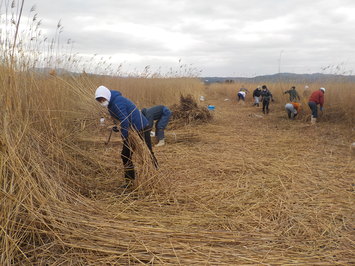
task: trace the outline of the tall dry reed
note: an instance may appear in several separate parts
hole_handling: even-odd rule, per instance
[[[177,102],[181,94],[187,92],[198,95],[202,87],[198,80],[186,78],[157,78],[153,79],[141,78],[123,78],[85,74],[68,74],[61,75],[54,71],[49,74],[48,68],[41,72],[34,67],[52,67],[56,69],[61,66],[76,69],[79,73],[83,72],[79,67],[74,55],[66,55],[59,49],[62,26],[58,23],[56,34],[51,41],[39,34],[37,14],[30,19],[30,31],[19,33],[21,13],[15,13],[16,5],[21,2],[14,2],[9,9],[15,19],[13,24],[6,21],[6,28],[1,37],[2,61],[0,68],[0,111],[2,115],[0,122],[0,254],[0,265],[42,264],[55,263],[56,259],[52,254],[69,251],[73,246],[63,238],[66,230],[73,232],[85,224],[93,217],[86,219],[89,213],[103,217],[105,212],[93,199],[97,187],[104,189],[112,189],[112,184],[105,185],[106,180],[113,180],[118,188],[121,181],[122,171],[122,164],[119,159],[119,148],[107,149],[106,153],[97,154],[91,150],[91,145],[84,145],[79,141],[84,134],[98,134],[99,119],[106,111],[94,101],[94,92],[97,86],[105,85],[111,89],[117,89],[141,107],[146,107],[156,104],[171,104]],[[150,196],[157,190],[156,186],[163,177],[157,172],[152,173],[144,151],[138,151],[135,160],[140,162],[138,169],[141,176],[137,190],[141,196]],[[89,248],[78,257],[86,257],[91,252]],[[76,216],[73,221],[68,211]],[[121,204],[122,199],[116,203]],[[65,261],[70,264],[70,260]]]

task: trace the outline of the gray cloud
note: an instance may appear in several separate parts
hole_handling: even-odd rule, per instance
[[[311,2],[307,0],[267,0],[263,1],[255,0],[242,1],[226,0],[215,1],[159,0],[143,1],[139,0],[105,0],[101,1],[87,0],[64,0],[58,1],[32,0],[26,2],[26,11],[35,3],[39,17],[43,19],[43,28],[49,35],[55,31],[57,22],[60,18],[65,29],[62,35],[63,40],[70,38],[75,41],[74,50],[83,54],[91,54],[114,55],[116,62],[125,61],[131,66],[143,69],[146,64],[169,69],[169,64],[174,65],[180,57],[186,63],[203,69],[203,75],[241,75],[268,74],[278,72],[280,53],[281,55],[281,70],[300,73],[319,72],[323,66],[345,62],[348,69],[353,69],[355,65],[354,60],[355,38],[353,34],[355,3],[350,0],[315,0]],[[131,62],[128,58],[134,58]]]

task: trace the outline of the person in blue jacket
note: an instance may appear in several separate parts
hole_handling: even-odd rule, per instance
[[[120,121],[120,130],[123,141],[123,146],[121,156],[124,167],[124,176],[126,181],[126,185],[129,186],[135,178],[135,172],[132,157],[133,153],[128,137],[130,128],[137,131],[140,137],[144,140],[150,151],[154,165],[157,167],[158,165],[152,149],[148,119],[145,118],[133,102],[126,98],[118,91],[110,90],[104,86],[100,86],[96,89],[95,98],[103,107],[107,107],[110,114],[113,118]],[[112,127],[114,131],[118,132],[117,127]]]
[[[154,122],[155,121],[156,121],[155,128],[155,135],[158,141],[158,142],[155,146],[157,147],[165,145],[164,135],[164,131],[166,127],[168,124],[171,114],[171,112],[169,108],[163,105],[159,105],[149,108],[143,108],[141,111],[143,115],[147,118],[149,125],[150,130],[152,130]]]

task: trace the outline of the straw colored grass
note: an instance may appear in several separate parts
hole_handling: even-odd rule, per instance
[[[45,42],[46,36],[27,43],[38,32],[39,22],[34,14],[31,24],[34,30],[17,36],[21,15],[14,12],[18,3],[5,3],[6,11],[15,14],[15,24],[8,21],[0,43],[3,48],[0,76],[0,229],[0,265],[91,265],[168,264],[194,265],[273,264],[305,264],[309,265],[354,264],[354,159],[349,150],[349,144],[355,142],[352,127],[354,119],[352,85],[344,84],[324,85],[333,97],[326,96],[326,113],[317,127],[311,127],[301,119],[292,122],[285,119],[281,87],[270,85],[277,99],[269,116],[254,115],[261,111],[223,99],[235,97],[234,85],[206,88],[206,104],[215,104],[214,121],[200,125],[193,123],[167,131],[167,145],[154,150],[160,165],[159,169],[153,168],[149,154],[138,135],[132,135],[135,146],[134,161],[138,175],[133,191],[120,189],[123,179],[123,169],[120,157],[121,143],[118,134],[114,134],[110,143],[106,144],[110,122],[105,110],[93,100],[94,90],[100,85],[119,90],[141,108],[159,104],[170,105],[178,103],[181,95],[191,94],[194,99],[201,95],[203,86],[199,80],[188,78],[120,78],[84,74],[76,75],[58,75],[57,71],[51,71],[50,75],[39,75],[28,69],[35,65],[60,65],[77,70],[80,62],[75,55],[60,55],[59,43],[62,26],[58,22],[56,34],[51,42]],[[103,127],[98,126],[100,116],[106,117],[107,124]],[[95,70],[110,70],[101,61]],[[94,59],[88,65],[95,68]]]
[[[135,190],[128,192],[119,188],[123,181],[123,172],[120,154],[121,145],[119,134],[114,134],[110,143],[105,145],[108,134],[106,127],[100,127],[98,121],[103,109],[94,104],[91,96],[94,86],[85,86],[91,81],[65,80],[53,77],[54,85],[41,86],[37,83],[21,86],[22,90],[2,91],[10,102],[2,107],[5,115],[1,123],[1,153],[0,228],[1,254],[0,261],[2,265],[44,264],[94,265],[103,264],[219,264],[314,264],[321,265],[354,263],[354,236],[353,231],[354,197],[353,178],[355,174],[354,162],[349,151],[349,144],[353,142],[354,134],[346,124],[337,126],[327,121],[314,128],[301,120],[287,121],[283,110],[275,110],[268,116],[258,116],[260,109],[235,104],[218,95],[206,94],[207,101],[216,106],[213,122],[198,125],[194,124],[167,131],[167,145],[154,150],[160,165],[158,171],[152,166],[147,149],[141,144],[139,136],[132,136],[138,147],[133,155],[138,174]],[[23,78],[17,77],[18,84],[22,84]]]
[[[196,124],[197,123],[205,123],[211,121],[213,116],[211,112],[207,108],[206,106],[199,106],[191,94],[185,95],[187,96],[181,95],[179,104],[175,104],[170,107],[172,114],[171,118],[169,122],[169,128],[176,128],[187,125],[192,123]]]

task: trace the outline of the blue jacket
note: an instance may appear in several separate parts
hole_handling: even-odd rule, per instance
[[[138,131],[142,130],[148,126],[148,121],[141,113],[134,103],[128,99],[122,96],[121,92],[110,90],[111,94],[110,103],[109,101],[108,109],[111,116],[120,121],[121,131],[121,135],[123,139],[128,139],[128,131],[130,127]]]
[[[154,121],[158,121],[156,127],[159,129],[164,129],[167,125],[169,121],[170,115],[171,117],[171,112],[169,108],[163,105],[158,105],[150,108],[143,108],[141,111],[143,115],[147,118],[149,124],[149,128],[153,128]]]

